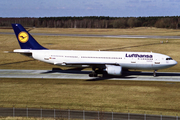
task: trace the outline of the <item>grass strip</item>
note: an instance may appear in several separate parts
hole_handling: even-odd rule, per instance
[[[41,108],[61,109],[82,110],[103,111],[107,111],[122,112],[127,113],[128,111],[131,113],[152,114],[156,114],[171,115],[176,116],[180,111],[180,101],[179,103],[180,95],[180,83],[172,82],[161,82],[123,81],[114,81],[102,80],[98,81],[78,80],[65,80],[61,79],[57,80],[51,79],[10,79],[0,78],[0,107],[6,107],[29,108]]]

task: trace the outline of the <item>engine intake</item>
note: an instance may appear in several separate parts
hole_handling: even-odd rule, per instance
[[[112,75],[120,76],[122,73],[122,67],[121,66],[111,65],[106,65],[106,70],[107,74]]]

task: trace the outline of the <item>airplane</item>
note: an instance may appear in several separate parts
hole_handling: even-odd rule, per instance
[[[150,52],[129,52],[123,51],[125,52],[113,51],[91,51],[69,50],[50,50],[40,45],[25,29],[21,24],[12,24],[12,26],[18,41],[21,48],[22,49],[16,49],[12,52],[22,54],[37,60],[56,65],[61,66],[69,66],[87,68],[87,67],[92,68],[92,73],[89,74],[89,77],[97,77],[99,73],[100,74],[117,76],[121,76],[123,70],[133,69],[138,70],[154,70],[154,71],[153,75],[156,76],[156,71],[160,69],[163,69],[171,67],[177,64],[178,63],[169,56],[163,54]]]

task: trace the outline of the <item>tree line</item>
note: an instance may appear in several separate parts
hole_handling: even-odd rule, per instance
[[[18,23],[24,25],[22,26],[31,27],[39,27],[58,28],[124,28],[143,27],[155,27],[160,28],[179,29],[180,27],[180,16],[166,16],[146,17],[120,17],[92,16],[86,16],[84,17],[50,17],[30,18],[26,18],[28,17],[22,18],[0,18],[0,27],[10,27],[12,23]]]

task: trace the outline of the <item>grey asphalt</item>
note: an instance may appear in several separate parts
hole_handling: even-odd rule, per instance
[[[176,82],[180,82],[180,73],[161,72],[157,72],[157,77],[153,77],[153,72],[142,72],[138,71],[134,72],[123,72],[123,76],[113,76],[101,77],[103,76],[95,77],[89,77],[89,75],[88,74],[92,71],[68,70],[26,70],[8,69],[0,69],[0,78],[35,78],[58,79],[75,79],[94,80],[118,80],[137,81],[157,81]]]
[[[49,36],[64,36],[79,37],[104,37],[108,38],[106,37],[113,38],[146,38],[161,39],[180,39],[180,36],[157,36],[143,35],[95,35],[81,34],[55,34],[51,33],[53,34],[47,33],[30,33],[33,35]],[[0,32],[0,34],[13,34],[15,33],[9,32]]]

